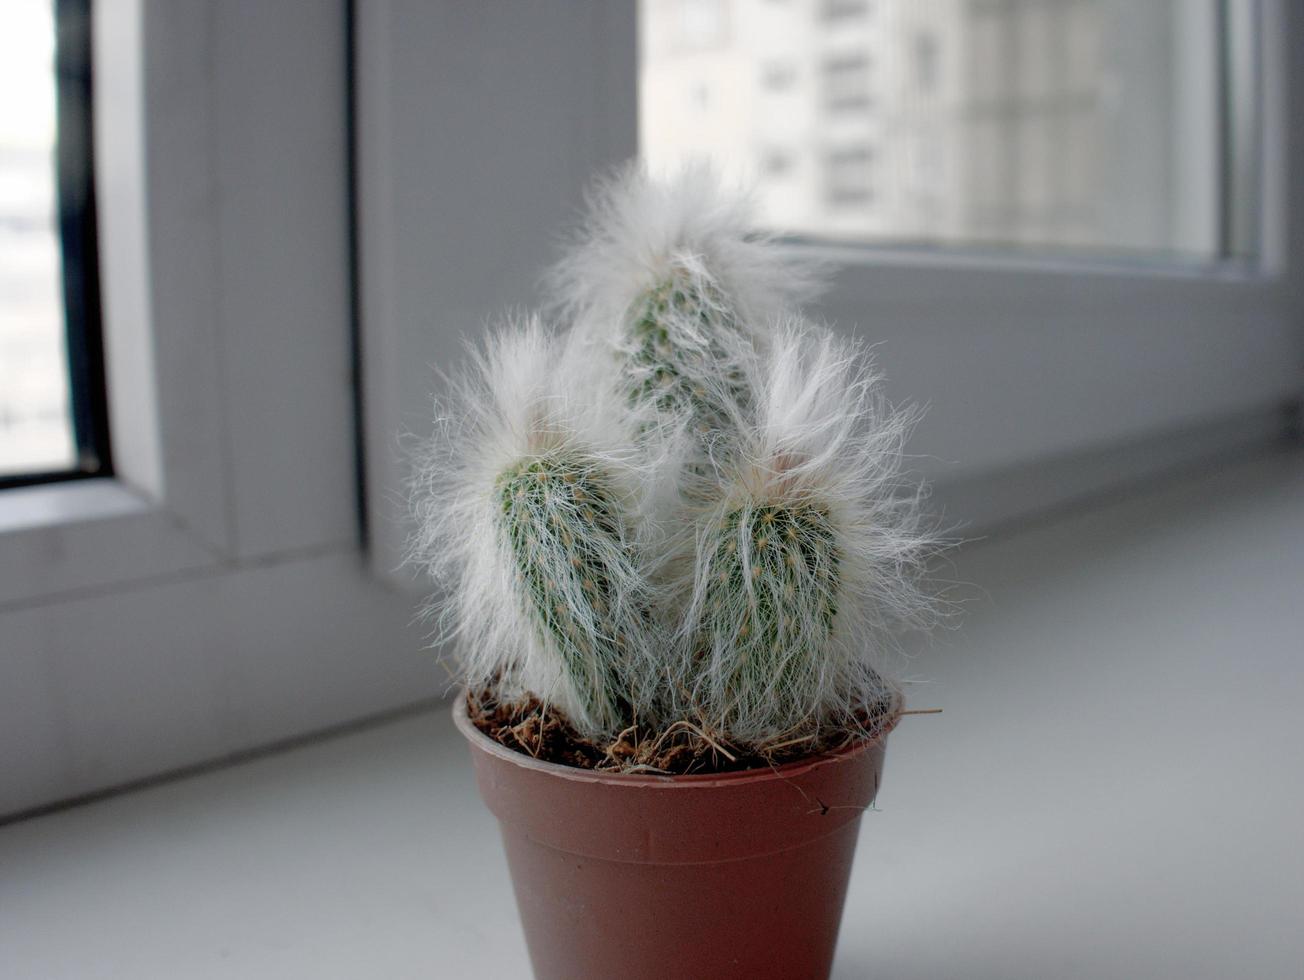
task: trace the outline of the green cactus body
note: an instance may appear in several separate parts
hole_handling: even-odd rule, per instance
[[[623,372],[631,406],[653,403],[660,415],[686,417],[701,437],[729,429],[730,413],[726,398],[745,408],[745,383],[728,348],[744,341],[738,321],[728,301],[714,285],[697,283],[684,271],[676,271],[641,296],[631,307],[627,330],[631,354]]]
[[[699,646],[701,656],[712,658],[713,695],[721,701],[732,723],[746,729],[749,722],[797,724],[809,717],[819,690],[837,610],[839,558],[828,510],[813,504],[770,506],[746,506],[728,513],[719,530],[704,599]]]
[[[500,526],[515,562],[517,581],[522,586],[542,641],[555,651],[588,720],[598,728],[610,727],[621,717],[625,651],[629,626],[618,621],[624,613],[617,600],[616,581],[632,575],[632,560],[623,537],[619,506],[595,464],[580,453],[560,451],[522,461],[501,474],[496,485],[500,507]]]

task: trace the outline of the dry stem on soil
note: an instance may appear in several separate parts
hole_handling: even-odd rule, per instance
[[[884,706],[884,710],[867,713],[856,730],[831,732],[824,738],[805,737],[779,741],[763,749],[734,745],[700,723],[683,718],[657,731],[641,724],[630,725],[605,744],[582,736],[555,707],[550,708],[533,696],[512,702],[500,701],[487,689],[466,694],[467,715],[476,728],[503,746],[543,761],[591,770],[676,775],[720,773],[775,766],[834,751],[863,740],[879,737],[890,731],[903,713],[899,705]]]

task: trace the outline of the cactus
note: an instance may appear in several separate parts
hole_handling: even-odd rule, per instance
[[[860,349],[796,319],[781,328],[748,384],[758,396],[754,414],[739,438],[740,450],[719,480],[714,504],[698,515],[693,539],[680,538],[682,578],[673,589],[682,612],[676,682],[688,695],[680,702],[744,744],[763,745],[850,726],[899,699],[891,681],[892,625],[928,621],[930,604],[913,580],[932,543],[919,527],[918,497],[902,493],[901,446],[914,417],[883,406]]]
[[[713,661],[709,674],[719,686],[711,695],[723,708],[722,728],[748,727],[758,715],[782,732],[801,722],[813,708],[820,682],[820,652],[829,645],[837,610],[840,571],[838,549],[828,511],[815,504],[746,506],[728,511],[722,523],[706,541],[702,565],[708,575],[697,656]]]
[[[685,417],[697,433],[724,429],[729,423],[734,404],[719,397],[715,382],[724,381],[723,391],[744,407],[746,402],[740,370],[730,366],[731,354],[725,344],[735,347],[741,339],[737,319],[713,282],[698,282],[683,270],[677,270],[637,299],[630,311],[628,333],[629,358],[623,370],[631,404],[651,402],[663,415]]]
[[[617,594],[617,582],[636,573],[631,567],[610,568],[612,561],[629,566],[619,508],[594,461],[576,453],[557,452],[517,462],[499,476],[496,484],[501,513],[498,522],[516,564],[516,580],[527,598],[541,642],[555,651],[575,693],[584,721],[603,729],[614,725],[628,708],[622,691],[622,678],[628,676],[627,634],[620,621],[622,597]]]
[[[563,259],[550,271],[554,308],[588,343],[610,354],[618,387],[633,411],[632,434],[636,439],[667,422],[684,425],[691,437],[683,464],[689,495],[698,498],[709,492],[711,469],[733,450],[742,415],[750,410],[751,395],[746,387],[747,363],[766,342],[773,320],[819,292],[823,272],[816,263],[783,255],[767,237],[757,233],[749,204],[743,196],[725,193],[711,168],[696,164],[664,182],[652,180],[636,166],[623,169],[595,186],[582,227]]]
[[[666,423],[683,425],[691,442],[683,459],[683,492],[698,497],[709,495],[714,465],[735,451],[739,418],[751,408],[743,364],[755,352],[727,300],[710,278],[678,267],[669,276],[635,300],[627,316],[625,356],[619,379],[632,411],[636,440]]]
[[[618,730],[624,718],[639,709],[644,691],[634,664],[642,663],[652,642],[647,577],[641,565],[646,550],[639,537],[640,490],[659,461],[628,448],[621,405],[605,399],[602,391],[578,383],[554,336],[536,320],[495,332],[485,352],[454,380],[454,398],[462,411],[442,415],[434,437],[420,448],[411,497],[417,530],[409,544],[409,557],[444,587],[429,608],[438,623],[437,642],[459,641],[458,674],[470,687],[491,687],[506,700],[532,694],[558,709],[586,734]]]
[[[534,321],[496,335],[455,392],[462,412],[445,419],[420,459],[413,500],[418,529],[410,552],[446,589],[438,603],[441,639],[460,639],[461,678],[503,702],[540,704],[568,720],[615,763],[634,755],[627,738],[693,729],[754,753],[856,729],[899,703],[890,665],[894,626],[928,623],[933,606],[916,584],[917,571],[934,546],[919,517],[919,492],[901,474],[902,446],[914,416],[885,406],[863,349],[782,310],[811,284],[806,270],[791,271],[769,243],[749,233],[745,209],[725,201],[699,171],[663,186],[629,170],[598,192],[584,235],[553,277],[563,295],[554,308],[573,322],[560,339]]]

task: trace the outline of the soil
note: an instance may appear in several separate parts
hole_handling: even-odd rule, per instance
[[[583,737],[562,714],[533,697],[511,702],[500,701],[488,690],[466,693],[468,716],[476,728],[505,747],[540,760],[584,769],[676,775],[720,773],[775,766],[833,751],[860,740],[874,738],[893,727],[900,711],[895,705],[881,705],[866,713],[851,730],[838,729],[822,736],[793,739],[764,749],[735,745],[687,718],[656,730],[647,726],[631,725],[606,744]]]

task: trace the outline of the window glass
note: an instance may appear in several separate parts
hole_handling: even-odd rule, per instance
[[[669,169],[692,157],[710,157],[729,176],[755,188],[763,223],[774,230],[827,239],[950,245],[1009,246],[1209,259],[1226,253],[1226,117],[1253,107],[1233,104],[1226,90],[1226,6],[1216,0],[1132,3],[1099,0],[644,0],[640,15],[640,137],[643,156],[654,169]]]
[[[9,0],[0,7],[0,486],[111,473],[99,315],[99,297],[92,167],[89,0]]]
[[[77,455],[72,424],[64,323],[56,183],[56,128],[55,23],[51,0],[6,0],[0,11],[0,337],[0,475],[70,469]]]

